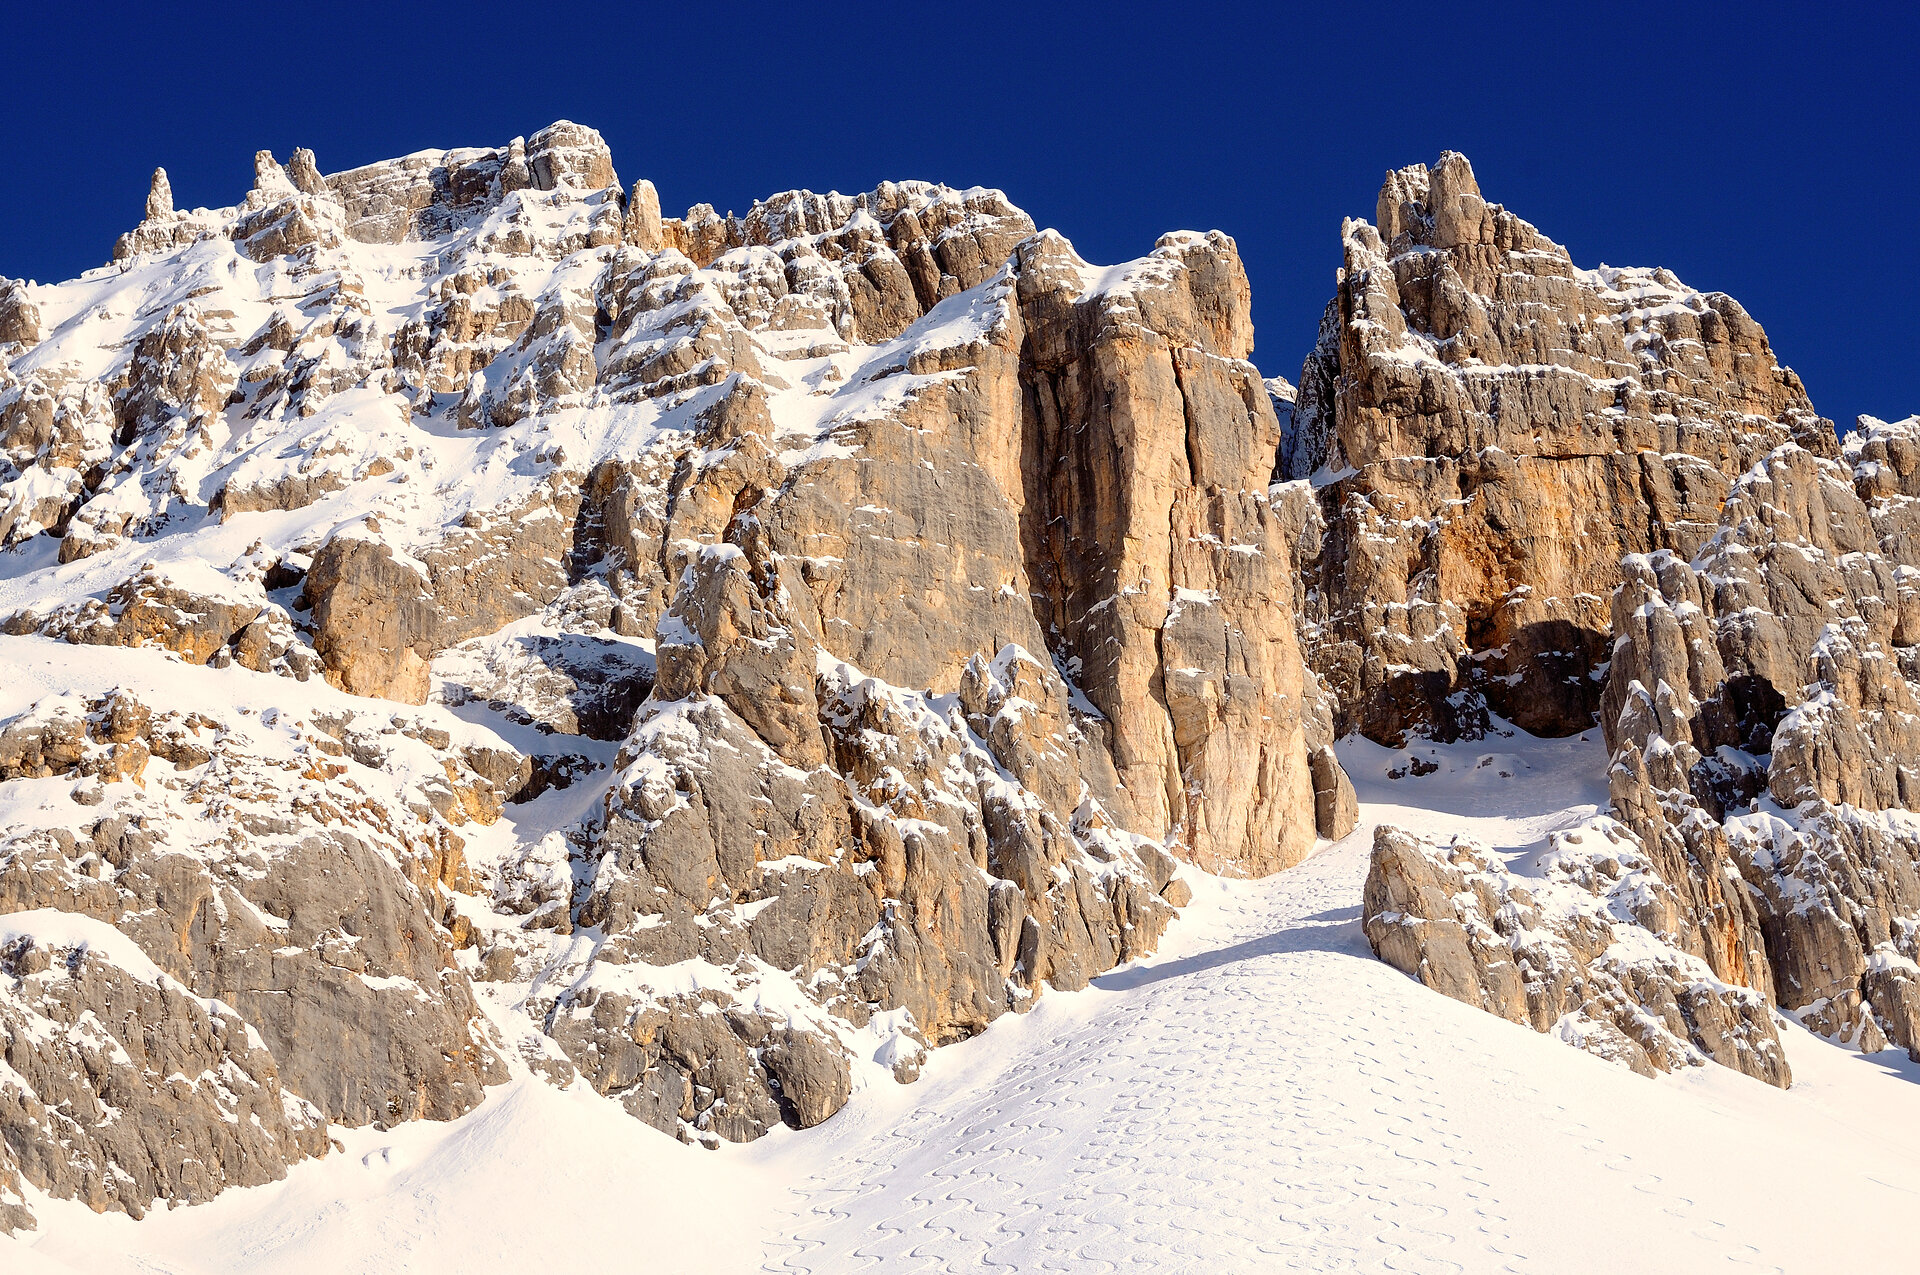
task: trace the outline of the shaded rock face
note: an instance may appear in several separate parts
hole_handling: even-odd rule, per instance
[[[1461,838],[1443,846],[1388,825],[1378,828],[1364,895],[1364,931],[1379,957],[1443,994],[1650,1075],[1712,1060],[1784,1088],[1791,1077],[1766,994],[1724,981],[1700,956],[1675,945],[1665,922],[1672,894],[1631,832],[1608,819],[1587,828],[1551,834],[1550,847],[1530,876],[1514,872],[1494,853]]]
[[[1328,529],[1315,577],[1313,664],[1340,700],[1340,726],[1395,745],[1411,731],[1447,739],[1484,730],[1489,710],[1536,734],[1572,734],[1594,722],[1610,640],[1609,604],[1623,554],[1668,550],[1690,558],[1712,534],[1733,480],[1785,442],[1834,456],[1832,426],[1815,414],[1796,375],[1778,364],[1761,329],[1731,297],[1691,291],[1665,270],[1578,269],[1565,250],[1498,205],[1484,202],[1467,160],[1449,152],[1437,163],[1388,174],[1374,224],[1346,222],[1340,285],[1303,372],[1284,464],[1289,476],[1315,475]]]
[[[256,1185],[283,1176],[288,1164],[326,1151],[326,1121],[319,1109],[281,1085],[271,1051],[242,1015],[214,999],[200,998],[134,954],[135,971],[119,967],[84,940],[74,942],[71,914],[33,910],[0,919],[0,933],[6,936],[0,1018],[6,1029],[3,1058],[10,1071],[0,1095],[8,1136],[4,1155],[20,1178],[58,1198],[75,1198],[100,1211],[115,1209],[139,1218],[156,1199],[201,1203],[228,1185]],[[22,1207],[7,1228],[32,1224]],[[42,938],[33,931],[46,925],[59,937]]]
[[[823,1121],[874,1076],[912,1080],[926,1052],[1151,950],[1190,893],[1181,862],[1239,874],[1278,870],[1354,826],[1353,792],[1330,749],[1335,715],[1302,653],[1300,576],[1324,529],[1308,484],[1276,483],[1291,402],[1251,365],[1250,289],[1231,238],[1178,232],[1123,267],[1094,268],[994,191],[891,182],[859,195],[783,192],[737,216],[700,205],[669,218],[650,182],[623,187],[599,134],[565,121],[503,146],[424,153],[328,175],[310,151],[256,155],[254,185],[233,208],[178,210],[157,173],[140,224],[115,246],[117,273],[81,306],[58,285],[0,283],[0,546],[45,567],[4,578],[4,632],[76,689],[0,724],[0,778],[36,812],[0,840],[0,914],[52,909],[113,927],[168,980],[22,992],[42,1019],[109,996],[140,1021],[174,993],[207,1002],[179,1050],[223,1051],[239,1089],[165,1097],[138,1058],[112,1091],[153,1090],[140,1120],[194,1126],[206,1178],[173,1177],[111,1138],[90,1151],[93,1177],[53,1170],[41,1114],[86,1105],[53,1083],[66,1044],[34,1060],[0,1160],[0,1210],[14,1181],[130,1211],[268,1177],[326,1146],[320,1125],[455,1116],[513,1068],[593,1088],[665,1132],[710,1144]],[[289,1115],[233,1147],[200,1123],[279,1093]]]

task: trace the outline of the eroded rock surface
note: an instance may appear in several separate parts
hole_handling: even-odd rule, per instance
[[[1618,636],[1605,705],[1615,809],[1650,844],[1661,842],[1692,877],[1736,876],[1744,885],[1742,907],[1695,909],[1746,951],[1764,951],[1778,1003],[1814,1029],[1872,1050],[1892,1042],[1920,1056],[1920,967],[1913,937],[1920,928],[1920,825],[1912,812],[1920,795],[1920,685],[1917,547],[1910,533],[1920,474],[1920,419],[1893,424],[1864,420],[1837,462],[1788,445],[1742,476],[1729,494],[1719,532],[1690,564],[1671,553],[1628,559],[1628,578],[1612,602]]]
[[[111,1140],[90,1153],[114,1192],[20,1155],[22,1182],[128,1210],[268,1177],[325,1146],[321,1125],[454,1116],[512,1068],[591,1087],[675,1136],[715,1144],[826,1119],[872,1076],[912,1079],[925,1052],[1152,949],[1190,891],[1181,863],[1241,874],[1282,869],[1354,823],[1352,792],[1331,751],[1335,712],[1302,654],[1300,576],[1324,529],[1307,484],[1276,484],[1290,400],[1251,365],[1250,287],[1230,237],[1176,232],[1134,263],[1096,268],[994,191],[891,182],[859,195],[782,192],[735,216],[701,204],[672,218],[646,180],[625,187],[599,134],[565,121],[503,146],[428,152],[328,175],[310,151],[255,156],[253,187],[232,208],[180,210],[157,172],[140,223],[114,246],[115,270],[67,285],[0,283],[0,545],[36,566],[4,581],[4,631],[66,690],[14,704],[0,750],[14,820],[0,851],[0,908],[82,914],[126,937],[206,1012],[193,1048],[224,1049],[255,1086],[213,1106],[280,1092],[305,1115],[242,1154],[213,1140],[205,1180],[170,1177]],[[170,992],[119,981],[102,990],[146,1013]],[[150,1118],[196,1122],[213,1110],[155,1100]]]
[[[1832,426],[1815,414],[1797,377],[1777,361],[1760,326],[1729,296],[1691,290],[1666,270],[1575,267],[1567,251],[1503,207],[1484,201],[1466,158],[1449,152],[1436,164],[1389,173],[1374,222],[1346,221],[1340,284],[1302,377],[1285,464],[1290,477],[1316,476],[1328,528],[1315,577],[1313,663],[1339,698],[1341,726],[1396,745],[1411,731],[1447,739],[1484,730],[1488,711],[1540,735],[1572,734],[1594,722],[1610,640],[1609,604],[1623,554],[1669,550],[1690,558],[1713,533],[1732,481],[1783,443],[1795,442],[1822,457],[1836,454]]]
[[[0,725],[0,780],[5,780],[7,823],[0,841],[0,925],[12,984],[0,1012],[10,1016],[7,1135],[25,1179],[43,1191],[137,1214],[160,1198],[199,1201],[228,1185],[272,1181],[297,1159],[325,1152],[328,1120],[353,1125],[456,1116],[506,1075],[447,935],[454,891],[472,889],[456,826],[498,818],[501,795],[473,765],[490,766],[485,746],[454,752],[445,733],[392,714],[292,713],[227,704],[190,709],[194,696],[117,688],[95,698],[52,696]]]
[[[0,1087],[0,1222],[24,1226],[27,1187],[130,1211],[270,1178],[327,1147],[324,1125],[453,1117],[514,1071],[593,1089],[668,1134],[713,1145],[827,1120],[860,1084],[913,1077],[926,1053],[1152,949],[1190,893],[1182,864],[1235,874],[1284,870],[1359,816],[1335,739],[1606,728],[1616,819],[1564,834],[1524,873],[1482,848],[1380,834],[1364,912],[1376,951],[1437,989],[1649,1072],[1709,1059],[1786,1084],[1772,1008],[1866,1048],[1920,1038],[1914,758],[1920,426],[1869,423],[1844,450],[1739,305],[1653,270],[1590,269],[1481,194],[1460,156],[1390,175],[1373,224],[1348,222],[1340,289],[1297,389],[1254,368],[1249,282],[1230,237],[1179,231],[1122,266],[1094,267],[994,192],[905,183],[664,216],[650,182],[623,185],[599,134],[565,121],[503,146],[422,153],[329,176],[310,152],[256,156],[254,185],[232,208],[178,211],[160,173],[112,271],[60,286],[0,281],[0,486],[1,626],[31,677],[0,718],[0,913],[100,926],[90,947],[50,921],[0,953],[19,1076]],[[186,1128],[199,1167],[165,1163],[143,1129]],[[90,1102],[134,1112],[123,1132],[85,1129]],[[212,1123],[270,1106],[280,1116],[235,1132]]]
[[[1671,892],[1630,831],[1608,819],[1587,828],[1551,834],[1549,850],[1526,876],[1515,872],[1493,852],[1460,837],[1443,846],[1388,825],[1378,827],[1364,897],[1365,931],[1377,955],[1435,990],[1649,1075],[1711,1060],[1785,1088],[1791,1076],[1764,993],[1724,981],[1700,956],[1680,948],[1670,926]]]
[[[255,1185],[282,1177],[288,1164],[327,1150],[326,1120],[318,1107],[281,1084],[271,1049],[240,1013],[216,999],[197,996],[159,969],[112,927],[50,908],[0,917],[0,1024],[4,1024],[6,1079],[0,1086],[7,1135],[4,1165],[48,1194],[139,1217],[156,1199],[201,1203],[229,1185]],[[10,1230],[32,1223],[18,1203],[7,1221]]]
[[[1290,471],[1314,476],[1327,525],[1311,598],[1310,657],[1337,693],[1341,725],[1393,743],[1416,731],[1444,738],[1486,730],[1495,715],[1536,733],[1571,733],[1598,716],[1612,754],[1612,806],[1634,861],[1640,901],[1610,923],[1635,930],[1822,1033],[1867,1049],[1916,1046],[1915,754],[1917,602],[1912,510],[1920,461],[1915,424],[1863,420],[1842,448],[1747,314],[1724,295],[1693,293],[1664,271],[1573,268],[1565,251],[1480,195],[1464,159],[1447,154],[1437,166],[1390,173],[1374,225],[1348,222],[1341,287],[1305,369],[1286,447]],[[1368,930],[1381,954],[1450,994],[1545,1029],[1551,1016],[1580,1012],[1628,1032],[1635,1012],[1670,1022],[1679,1003],[1694,1050],[1777,1080],[1763,1049],[1731,1056],[1698,1033],[1705,1013],[1686,1009],[1679,964],[1657,977],[1596,982],[1588,952],[1576,993],[1515,977],[1497,938],[1519,954],[1528,926],[1496,916],[1493,899],[1534,884],[1471,854],[1455,875],[1477,883],[1480,919],[1451,913],[1426,886],[1368,893]],[[1429,853],[1382,841],[1374,879],[1452,881]],[[1664,1067],[1645,1039],[1624,1053],[1611,1030],[1592,1037],[1573,1031],[1588,1047]]]
[[[1309,362],[1291,444],[1295,469],[1318,466],[1327,515],[1312,655],[1339,691],[1344,720],[1378,738],[1483,730],[1489,710],[1548,733],[1580,729],[1597,708],[1613,757],[1613,813],[1630,832],[1649,912],[1631,921],[1664,946],[1816,1029],[1864,1048],[1916,1047],[1914,425],[1864,421],[1842,451],[1743,311],[1724,297],[1689,294],[1661,272],[1572,270],[1563,252],[1506,212],[1484,205],[1459,157],[1391,176],[1380,203],[1380,228],[1347,226],[1348,264],[1318,352]],[[1369,892],[1369,930],[1378,951],[1431,985],[1512,1018],[1526,998],[1534,1025],[1576,1010],[1625,1030],[1635,1012],[1668,1020],[1685,972],[1556,991],[1546,1009],[1469,917],[1446,925],[1389,924],[1414,894]],[[1375,880],[1419,877],[1425,862],[1396,843],[1376,850]],[[1704,1013],[1684,1008],[1694,1048],[1775,1079],[1759,1052],[1730,1057],[1699,1035]],[[1497,891],[1519,888],[1498,864],[1466,865],[1468,878]],[[1486,925],[1520,944],[1530,926],[1498,919],[1486,897]],[[1610,1032],[1573,1037],[1641,1066]]]

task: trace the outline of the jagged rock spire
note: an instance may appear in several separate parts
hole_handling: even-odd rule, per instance
[[[277,161],[270,150],[263,149],[256,152],[254,163],[254,184],[248,202],[250,207],[259,207],[264,203],[276,201],[293,193],[294,187],[286,171]]]
[[[294,151],[286,168],[287,175],[297,189],[306,194],[317,195],[325,192],[324,180],[318,168],[315,156],[312,150],[302,147]]]
[[[508,147],[508,157],[500,176],[500,187],[503,194],[529,188],[533,185],[533,178],[528,166],[525,139],[520,136],[510,140]]]
[[[170,215],[174,210],[172,194],[168,177],[164,167],[156,167],[152,175],[145,207],[145,216],[148,221]]]
[[[1390,250],[1396,239],[1405,233],[1412,243],[1445,248],[1478,241],[1483,221],[1492,228],[1475,175],[1465,155],[1445,150],[1431,170],[1420,164],[1387,173],[1377,201],[1376,222],[1382,242]]]
[[[662,245],[661,209],[657,193],[651,181],[642,178],[633,185],[625,215],[624,238],[627,243],[647,251],[659,251]]]

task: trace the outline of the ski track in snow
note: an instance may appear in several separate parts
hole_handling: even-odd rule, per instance
[[[1220,905],[1217,948],[1099,979],[1109,1001],[1087,1021],[1051,1037],[993,1081],[938,1111],[919,1108],[888,1135],[836,1160],[798,1190],[809,1202],[794,1237],[798,1249],[768,1264],[773,1271],[1204,1268],[1223,1261],[1267,1269],[1501,1270],[1518,1252],[1509,1222],[1489,1188],[1489,1171],[1448,1114],[1443,1069],[1430,1054],[1410,1053],[1391,1007],[1361,1004],[1331,1023],[1323,1016],[1328,967],[1370,958],[1352,899],[1352,852],[1338,852],[1299,870],[1284,893]],[[1514,1096],[1528,1091],[1517,1073],[1486,1055],[1466,1060]]]
[[[1392,821],[1438,832],[1468,831],[1514,853],[1533,849],[1551,829],[1585,821],[1604,803],[1595,742],[1530,743],[1517,780],[1503,782],[1469,750],[1436,750],[1443,771],[1432,780],[1388,781],[1381,772],[1407,758],[1357,743],[1344,750],[1367,802],[1362,828],[1302,866],[1260,883],[1202,883],[1203,906],[1172,932],[1162,957],[1104,976],[1067,1012],[1077,1020],[1002,1048],[1003,1070],[944,1079],[973,1044],[935,1056],[921,1101],[834,1158],[795,1186],[791,1234],[774,1240],[766,1272],[1207,1270],[1526,1271],[1608,1268],[1611,1248],[1629,1270],[1791,1269],[1762,1250],[1766,1191],[1730,1211],[1700,1202],[1687,1179],[1708,1161],[1736,1170],[1739,1143],[1705,1156],[1658,1137],[1661,1107],[1701,1107],[1725,1088],[1760,1106],[1784,1097],[1731,1073],[1651,1082],[1426,991],[1373,959],[1360,927],[1359,896],[1375,824]],[[1750,1125],[1716,1131],[1767,1144],[1767,1129]],[[769,1162],[800,1161],[804,1139],[791,1139]]]
[[[1362,827],[1297,868],[1257,883],[1194,877],[1197,896],[1156,957],[1104,975],[1084,994],[1056,994],[966,1043],[933,1053],[918,1084],[868,1088],[827,1125],[709,1154],[660,1139],[586,1094],[558,1094],[526,1079],[454,1125],[343,1132],[347,1153],[296,1168],[287,1181],[133,1223],[48,1203],[26,1270],[163,1272],[484,1270],[516,1255],[565,1253],[572,1264],[625,1269],[642,1252],[661,1270],[747,1270],[771,1272],[1121,1271],[1633,1271],[1903,1269],[1913,1261],[1907,1221],[1920,1190],[1920,1068],[1893,1054],[1862,1058],[1785,1027],[1797,1085],[1786,1093],[1713,1066],[1651,1081],[1431,992],[1372,958],[1358,920],[1373,826],[1392,821],[1432,833],[1466,832],[1517,856],[1538,847],[1549,830],[1586,821],[1606,801],[1598,737],[1422,750],[1440,767],[1432,776],[1388,779],[1408,758],[1356,740],[1341,747],[1364,803]]]

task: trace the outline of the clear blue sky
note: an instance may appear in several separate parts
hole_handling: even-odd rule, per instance
[[[1845,427],[1859,411],[1892,418],[1920,411],[1920,18],[1912,5],[1311,5],[875,5],[410,5],[12,5],[0,20],[9,156],[0,170],[0,273],[52,281],[106,261],[114,237],[139,219],[149,171],[164,164],[181,207],[235,203],[250,183],[253,151],[311,146],[326,172],[425,147],[497,144],[566,116],[607,135],[623,180],[651,177],[670,212],[701,200],[743,212],[757,196],[792,187],[854,191],[900,177],[997,186],[1100,263],[1141,255],[1164,229],[1221,228],[1237,237],[1252,279],[1261,368],[1294,377],[1333,284],[1341,216],[1371,216],[1382,171],[1457,148],[1473,159],[1484,191],[1569,246],[1579,264],[1666,265],[1695,287],[1731,292],[1766,326],[1782,359],[1802,372],[1817,406]]]

